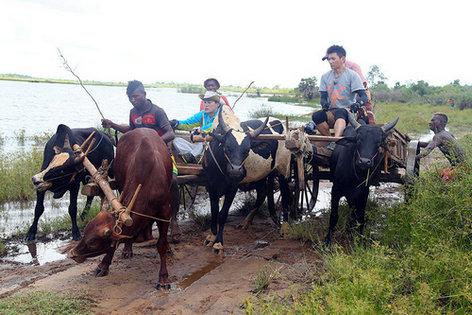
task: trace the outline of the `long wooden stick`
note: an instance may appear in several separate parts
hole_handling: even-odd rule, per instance
[[[253,80],[248,86],[241,94],[236,100],[231,108],[231,109],[235,109],[234,108],[236,104],[246,92],[251,86],[254,82]]]
[[[86,92],[88,94],[95,104],[97,109],[99,112],[102,118],[105,119],[105,118],[101,110],[100,109],[98,104],[94,97],[91,94],[84,85],[82,81],[79,76],[75,73],[68,63],[66,59],[59,48],[57,48],[59,55],[61,58],[65,69],[71,73],[74,77],[76,77],[79,83]]]

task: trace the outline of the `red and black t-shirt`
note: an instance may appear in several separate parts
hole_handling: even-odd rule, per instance
[[[150,105],[148,109],[142,113],[137,111],[135,107],[130,110],[130,115],[129,124],[132,129],[139,128],[150,128],[156,130],[161,137],[165,132],[165,128],[170,125],[169,121],[166,114],[163,109],[157,106],[148,100]]]

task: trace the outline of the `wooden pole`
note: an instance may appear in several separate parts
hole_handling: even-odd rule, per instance
[[[111,188],[107,180],[101,176],[95,167],[85,155],[81,150],[79,145],[75,144],[73,147],[74,150],[80,152],[79,158],[83,158],[83,165],[92,176],[93,180],[98,184],[111,206],[113,210],[120,212],[120,218],[123,223],[127,226],[131,226],[133,221],[125,207],[121,204]]]

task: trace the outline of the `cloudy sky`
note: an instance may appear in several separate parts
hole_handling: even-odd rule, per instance
[[[444,1],[399,0],[395,1],[298,1],[227,0],[211,1],[182,1],[52,0],[0,0],[0,73],[17,73],[43,77],[72,78],[61,66],[56,49],[60,48],[82,78],[93,80],[122,81],[136,78],[146,82],[167,81],[201,83],[206,77],[215,76],[224,84],[246,85],[254,80],[257,86],[296,86],[301,78],[314,75],[319,78],[330,67],[320,59],[330,44],[341,44],[347,49],[348,58],[360,64],[365,73],[372,64],[377,64],[387,76],[391,85],[398,81],[405,83],[423,79],[435,85],[445,84],[459,78],[462,83],[472,84],[471,33],[470,5],[465,1],[450,0]]]

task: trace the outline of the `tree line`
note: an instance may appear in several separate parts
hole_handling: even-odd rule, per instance
[[[435,105],[447,105],[461,109],[468,108],[472,108],[472,85],[462,85],[458,79],[452,82],[443,86],[434,86],[423,80],[407,84],[403,84],[396,82],[393,87],[389,87],[386,82],[389,78],[383,73],[378,65],[374,65],[369,68],[366,78],[373,96],[373,100],[377,102],[418,103],[423,103]],[[299,97],[309,101],[319,98],[319,89],[317,76],[306,78],[302,78],[298,86],[295,90],[295,94]]]

